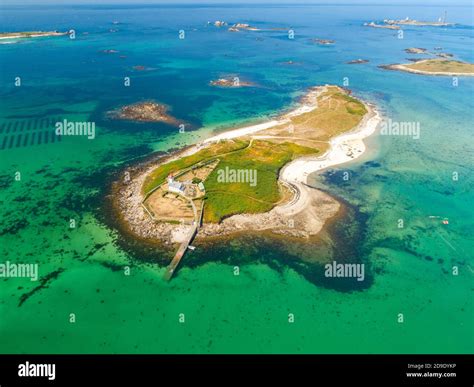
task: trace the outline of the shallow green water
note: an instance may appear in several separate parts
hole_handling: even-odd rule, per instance
[[[0,130],[1,159],[0,230],[2,261],[38,263],[42,283],[16,278],[0,280],[0,353],[447,353],[472,353],[474,348],[472,177],[474,162],[472,147],[473,79],[462,78],[455,89],[450,78],[416,76],[377,69],[377,65],[404,60],[403,47],[441,46],[461,59],[472,61],[473,30],[460,9],[449,11],[464,26],[450,29],[408,29],[402,42],[385,31],[363,29],[362,21],[406,14],[400,9],[355,7],[350,12],[337,7],[255,8],[130,8],[108,9],[88,7],[69,9],[4,11],[3,22],[10,29],[78,29],[76,44],[56,38],[0,45],[2,94]],[[105,223],[104,198],[110,182],[129,163],[142,156],[198,141],[217,128],[263,119],[291,106],[307,87],[328,83],[340,84],[346,75],[355,94],[377,104],[386,116],[398,121],[415,121],[421,124],[421,139],[377,135],[369,141],[370,150],[359,162],[314,177],[311,182],[346,200],[358,211],[353,223],[340,225],[339,243],[346,243],[343,234],[357,224],[357,250],[344,255],[370,266],[370,283],[359,292],[355,283],[342,288],[324,279],[319,265],[301,266],[298,259],[324,260],[324,253],[319,246],[284,245],[254,236],[207,247],[197,244],[197,251],[187,255],[178,275],[169,284],[163,281],[162,255],[124,248],[123,237]],[[118,123],[105,119],[105,112],[120,105],[150,98],[169,104],[175,116],[188,121],[193,130],[183,135],[164,125]],[[206,20],[248,21],[263,28],[293,25],[298,38],[290,42],[284,32],[266,32],[234,36],[205,27]],[[51,133],[53,121],[61,119],[96,122],[97,134],[95,140],[73,137],[45,144],[44,132]],[[213,77],[237,73],[262,85],[257,89],[221,90],[206,86]],[[332,38],[338,42],[332,47],[315,46],[307,42],[311,37]],[[435,16],[438,9],[413,7],[409,14]],[[345,65],[346,61],[364,56],[371,60],[368,65]],[[118,49],[126,58],[98,52],[110,48]],[[189,38],[178,42],[175,32],[183,27]],[[108,33],[112,20],[121,20],[117,33]],[[122,77],[132,74],[132,87],[124,89]],[[449,226],[428,217],[432,215],[449,218]],[[11,86],[14,76],[22,76],[23,87]],[[133,72],[135,65],[151,67],[149,71]],[[302,65],[281,65],[290,58]],[[345,183],[341,176],[347,170],[352,178]],[[459,267],[459,275],[452,276],[453,265]],[[398,313],[404,314],[404,323],[397,323]],[[240,266],[240,276],[234,276],[234,266]],[[460,175],[458,181],[451,180],[454,170]],[[21,181],[14,181],[15,172],[21,172]],[[399,218],[404,220],[404,229],[397,228]],[[76,323],[70,323],[70,314],[75,313]],[[73,218],[78,227],[68,227]],[[296,322],[287,322],[291,312]]]

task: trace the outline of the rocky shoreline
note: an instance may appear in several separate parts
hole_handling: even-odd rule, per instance
[[[260,214],[244,214],[234,215],[217,224],[203,224],[196,238],[198,240],[211,240],[230,236],[235,234],[252,232],[267,232],[272,235],[288,238],[307,239],[318,234],[329,220],[335,216],[340,211],[340,203],[325,192],[306,186],[300,194],[306,198],[295,210],[291,208],[291,202],[282,205],[278,205],[268,212]],[[179,225],[169,223],[153,221],[142,205],[144,196],[141,191],[146,176],[155,169],[158,163],[165,163],[184,156],[188,153],[191,147],[156,158],[145,161],[138,165],[126,168],[121,174],[122,178],[113,183],[110,196],[113,214],[112,216],[120,229],[131,236],[149,243],[171,248],[181,242],[180,237],[190,226],[185,224]],[[287,208],[291,209],[290,215],[286,212]]]
[[[124,106],[116,110],[108,112],[107,115],[109,118],[142,122],[163,122],[170,125],[179,126],[180,121],[168,113],[169,108],[165,105],[157,103],[153,101],[144,101]]]
[[[213,80],[212,79],[209,83],[211,86],[229,88],[250,87],[254,86],[254,84],[250,82],[246,81],[241,81],[239,77],[235,76],[237,77],[232,77],[220,78]]]
[[[341,152],[339,143],[334,150],[336,157],[330,151],[320,157],[306,161],[298,159],[281,169],[279,179],[280,184],[293,193],[293,198],[284,203],[280,203],[267,213],[234,215],[224,219],[219,224],[207,223],[202,225],[196,238],[198,240],[213,239],[240,233],[257,232],[268,232],[276,236],[300,238],[304,240],[317,235],[323,228],[340,210],[340,203],[329,195],[306,184],[306,177],[298,176],[303,174],[307,177],[307,172],[295,174],[300,168],[291,167],[296,162],[305,163],[316,170],[315,160],[321,168],[327,162],[332,165],[358,157],[364,150],[359,150],[349,156],[336,156]],[[205,141],[198,146],[194,145],[161,157],[151,159],[124,171],[122,179],[114,183],[112,197],[113,207],[120,224],[128,233],[148,242],[171,247],[180,241],[192,225],[160,222],[155,222],[149,215],[142,204],[144,197],[142,188],[146,178],[158,165],[192,154],[204,146],[209,146],[214,138],[224,137],[233,138],[233,132],[241,133],[244,128],[223,133]],[[311,89],[301,100],[304,105],[287,114],[300,114],[311,109],[317,108],[317,95],[323,91],[325,87]],[[374,117],[369,107],[369,112],[359,126],[366,125],[369,119]],[[345,141],[341,140],[345,145],[343,152],[347,152],[348,146]],[[356,149],[359,145],[354,143],[348,147]],[[357,128],[352,132],[352,136],[357,135]],[[371,134],[364,133],[361,138]]]

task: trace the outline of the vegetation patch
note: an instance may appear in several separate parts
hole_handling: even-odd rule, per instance
[[[317,99],[317,108],[295,116],[288,116],[283,123],[261,131],[253,138],[250,136],[239,139],[219,141],[208,146],[191,155],[161,165],[148,175],[142,188],[144,195],[159,186],[161,187],[147,198],[151,209],[155,213],[160,212],[161,218],[172,219],[174,215],[184,218],[192,217],[192,211],[184,205],[163,200],[162,190],[167,191],[166,177],[172,173],[175,180],[186,185],[201,185],[200,191],[204,196],[204,222],[215,223],[233,215],[246,213],[250,214],[267,212],[289,194],[282,189],[278,181],[279,171],[284,165],[297,158],[307,155],[315,155],[327,149],[331,138],[352,129],[358,125],[367,111],[363,103],[349,95],[347,91],[337,86],[327,86],[321,94],[313,96]],[[240,176],[237,179],[230,176]]]
[[[192,155],[181,158],[161,165],[148,175],[143,186],[142,192],[145,194],[149,192],[156,187],[163,183],[169,174],[174,174],[195,165],[199,168],[196,164],[218,158],[219,156],[245,148],[249,145],[249,141],[239,140],[235,140],[231,141],[222,141],[198,152]]]
[[[463,62],[451,60],[445,60],[433,59],[431,60],[421,61],[411,64],[404,65],[404,67],[415,70],[431,72],[461,73],[474,73],[474,64],[470,63]]]
[[[252,146],[221,158],[218,165],[209,176],[205,183],[206,187],[206,197],[204,211],[204,222],[218,222],[224,218],[238,213],[257,213],[269,211],[280,199],[280,192],[278,182],[279,169],[292,160],[303,155],[316,154],[318,150],[291,143],[276,144],[269,141],[253,141]],[[249,170],[256,171],[257,183],[253,186],[247,182],[219,182],[219,171],[227,169],[232,170]]]

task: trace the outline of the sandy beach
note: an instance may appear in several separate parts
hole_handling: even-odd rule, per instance
[[[204,224],[201,233],[205,235],[228,234],[235,230],[251,230],[256,231],[271,230],[275,233],[300,237],[307,237],[316,235],[320,232],[327,220],[336,215],[339,209],[339,203],[329,195],[307,185],[308,176],[312,173],[318,172],[330,167],[350,162],[361,156],[366,150],[364,139],[372,135],[381,121],[380,113],[371,105],[365,104],[368,112],[356,128],[330,140],[330,148],[326,153],[318,157],[305,157],[299,158],[285,165],[280,172],[279,181],[290,188],[293,192],[293,198],[290,202],[274,207],[271,211],[261,214],[244,214],[236,215],[224,220],[219,224]],[[210,142],[222,139],[228,139],[250,134],[251,138],[261,138],[262,136],[252,136],[263,130],[273,126],[288,122],[287,117],[301,114],[317,108],[316,98],[323,90],[318,88],[311,91],[305,98],[305,103],[301,106],[284,116],[279,120],[264,124],[251,126],[223,133],[208,139]]]
[[[366,149],[363,139],[373,134],[381,120],[379,112],[371,105],[365,104],[368,112],[358,126],[351,131],[336,137],[330,140],[330,149],[326,153],[319,157],[310,157],[300,158],[286,165],[282,170],[280,174],[280,179],[288,183],[307,183],[307,178],[308,174],[333,166],[345,163],[353,160],[361,156]],[[321,93],[321,89],[313,90],[305,97],[306,103],[277,120],[273,120],[268,122],[228,131],[206,139],[203,143],[208,143],[228,139],[234,139],[239,137],[248,136],[252,138],[270,138],[270,136],[252,136],[266,129],[289,122],[288,117],[300,115],[317,108],[316,96]],[[194,153],[192,151],[186,155]]]
[[[285,124],[290,122],[289,118],[309,112],[317,108],[317,96],[323,91],[319,88],[314,88],[308,92],[303,99],[302,105],[277,119],[263,123],[244,127],[227,131],[211,137],[203,141],[203,143],[209,143],[229,139],[234,139],[240,137],[246,136],[280,125]]]
[[[6,36],[0,36],[0,40],[10,39],[31,38],[43,37],[54,36],[60,36],[67,35],[70,33],[68,32],[43,32],[37,31],[39,32],[34,32],[30,34],[20,33],[10,33]]]
[[[340,208],[339,202],[327,194],[307,185],[308,176],[312,173],[353,161],[362,155],[367,150],[363,140],[373,134],[381,120],[381,116],[374,106],[364,103],[367,111],[360,123],[350,131],[333,138],[329,142],[329,149],[320,156],[311,156],[301,157],[289,163],[282,168],[278,178],[280,185],[291,192],[291,199],[276,206],[268,212],[256,214],[240,214],[231,216],[218,223],[204,223],[200,229],[197,238],[213,237],[245,231],[270,231],[276,234],[307,238],[318,234],[328,220],[336,215]],[[186,234],[187,229],[192,226],[155,223],[145,211],[142,204],[144,198],[141,189],[147,175],[156,168],[157,164],[153,163],[140,171],[118,194],[119,207],[123,218],[132,232],[143,238],[165,241],[165,244],[179,243]],[[243,137],[258,139],[262,137],[259,132],[290,122],[289,117],[294,117],[318,108],[317,97],[326,90],[327,85],[311,89],[304,97],[298,107],[274,120],[231,130],[212,136],[197,144],[169,156],[162,162],[166,163],[193,154],[218,141]]]
[[[323,155],[319,157],[310,157],[300,158],[291,162],[284,167],[280,174],[280,178],[288,183],[307,183],[307,176],[312,173],[334,166],[349,162],[359,157],[365,152],[366,148],[365,144],[363,140],[373,134],[381,120],[379,112],[373,106],[366,105],[369,111],[359,125],[351,132],[345,133],[330,140],[330,149]]]

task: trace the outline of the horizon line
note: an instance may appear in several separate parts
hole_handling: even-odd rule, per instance
[[[442,7],[465,6],[472,7],[472,3],[468,2],[467,3],[441,4],[435,0],[433,3],[427,3],[420,0],[416,3],[406,2],[407,0],[394,1],[389,3],[384,2],[380,0],[370,0],[362,2],[348,2],[348,0],[333,3],[325,1],[319,1],[317,0],[304,2],[291,2],[291,0],[280,1],[273,1],[254,2],[250,0],[227,2],[219,0],[214,2],[213,1],[193,2],[188,0],[178,1],[159,1],[152,0],[141,2],[136,2],[129,0],[122,2],[115,0],[109,2],[99,3],[88,0],[83,0],[73,1],[69,3],[62,3],[55,0],[48,1],[41,3],[31,0],[31,2],[11,2],[7,1],[3,1],[1,5],[14,5],[21,6],[25,5],[32,6],[55,5],[59,6],[80,5],[107,6],[136,5],[136,6],[165,5],[181,5],[204,6],[208,5],[212,6],[219,5],[223,6],[244,5],[258,6],[265,5],[269,5],[273,6],[280,5],[303,6],[310,5],[333,6],[364,6],[368,5],[373,6],[437,6]]]

